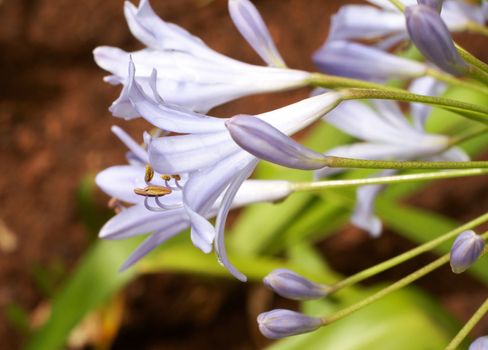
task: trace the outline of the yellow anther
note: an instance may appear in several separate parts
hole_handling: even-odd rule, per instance
[[[180,175],[174,174],[176,175],[171,175],[171,177],[177,181],[181,180],[181,179]]]
[[[171,193],[171,189],[163,186],[159,186],[152,185],[142,188],[135,188],[134,191],[137,195],[145,196],[146,197],[157,197],[167,195]]]
[[[148,164],[146,165],[145,176],[145,182],[149,182],[153,179],[154,175],[154,171],[152,167]]]
[[[163,180],[167,181],[171,180],[171,176],[167,174],[162,174],[161,177]]]

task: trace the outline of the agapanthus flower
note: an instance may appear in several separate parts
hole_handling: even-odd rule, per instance
[[[119,127],[114,126],[112,130],[130,150],[127,156],[129,164],[110,167],[100,172],[96,178],[97,185],[107,194],[113,198],[111,202],[119,212],[104,225],[100,232],[100,238],[116,240],[146,234],[150,234],[122,265],[121,270],[125,270],[161,244],[190,227],[190,218],[183,206],[183,188],[188,179],[188,174],[181,174],[177,176],[157,173],[147,170],[149,159],[146,147],[138,144]],[[285,181],[245,180],[230,204],[233,208],[259,202],[272,202],[286,197],[290,192],[290,184]],[[216,216],[222,198],[218,198],[206,214],[208,218]],[[144,141],[149,142],[151,138],[147,133]],[[226,268],[233,268],[226,264]]]
[[[98,65],[112,74],[105,81],[115,84],[123,84],[127,79],[127,67],[131,56],[137,68],[136,79],[146,93],[151,93],[149,81],[153,68],[158,71],[157,87],[166,103],[183,106],[196,111],[205,112],[214,107],[234,99],[252,94],[290,89],[306,85],[309,73],[303,71],[281,68],[251,65],[223,55],[211,49],[201,40],[175,24],[165,22],[157,16],[151,7],[148,0],[142,0],[137,8],[130,2],[125,3],[125,14],[131,33],[147,47],[130,53],[115,47],[100,46],[94,50],[94,57]],[[267,61],[278,61],[279,54],[271,48],[275,47],[263,24],[259,28],[259,34],[253,33],[254,27],[246,30],[244,26],[263,22],[256,10],[248,17],[252,4],[241,1],[229,4],[232,9],[235,3],[239,8],[231,12],[238,28]],[[243,13],[243,7],[247,12]]]
[[[222,262],[232,270],[230,262],[226,261],[223,234],[226,217],[235,194],[244,180],[249,177],[258,162],[257,158],[240,148],[232,139],[225,126],[226,119],[210,117],[164,103],[155,88],[156,74],[152,74],[149,84],[153,89],[151,98],[135,80],[135,66],[130,62],[128,79],[120,96],[111,107],[111,111],[117,116],[123,116],[129,114],[138,114],[160,129],[180,134],[150,139],[148,146],[149,162],[154,170],[162,174],[187,174],[187,180],[182,187],[182,205],[191,222],[191,237],[195,245],[205,252],[210,252],[214,240],[216,251]],[[256,116],[288,135],[295,133],[321,117],[338,104],[342,95],[336,91],[313,97],[279,109]],[[215,228],[210,223],[207,218],[214,204],[222,196]],[[245,278],[235,270],[234,275],[241,279]]]
[[[364,5],[350,4],[342,6],[338,12],[332,18],[332,23],[329,35],[329,41],[336,40],[376,40],[379,48],[384,49],[388,49],[402,41],[408,39],[408,36],[403,14],[387,0],[371,0],[370,2],[379,7]],[[483,15],[480,6],[467,2],[455,0],[447,0],[443,2],[441,14],[442,18],[451,32],[457,32],[467,30],[471,21],[482,25],[486,19]],[[417,1],[413,0],[406,0],[401,2],[407,6],[417,5]]]

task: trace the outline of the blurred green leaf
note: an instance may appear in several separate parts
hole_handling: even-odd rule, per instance
[[[367,349],[382,350],[410,350],[443,349],[456,332],[457,327],[450,317],[430,299],[418,291],[411,289],[402,289],[360,310],[344,319],[311,333],[281,340],[270,346],[269,350],[293,350],[297,349],[318,350],[330,349],[351,350],[363,350]],[[311,315],[322,315],[330,309],[325,305],[320,305],[324,301],[316,302],[305,304],[304,312]]]
[[[19,332],[23,334],[28,334],[30,330],[29,317],[27,311],[20,305],[16,303],[12,303],[7,305],[4,312],[6,319],[10,325],[14,328]]]

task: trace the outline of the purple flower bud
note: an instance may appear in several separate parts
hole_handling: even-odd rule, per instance
[[[429,7],[435,10],[439,13],[440,13],[442,8],[443,2],[443,0],[417,0],[417,3],[420,5],[424,5]]]
[[[260,332],[266,337],[272,339],[278,339],[289,336],[310,332],[315,330],[321,326],[322,322],[320,318],[306,316],[300,313],[284,309],[276,309],[271,311],[262,313],[256,318],[259,326]]]
[[[484,336],[478,338],[470,345],[469,350],[488,350],[488,336]]]
[[[290,168],[308,170],[319,169],[324,167],[327,158],[323,155],[307,148],[298,143],[274,127],[260,119],[255,117],[244,115],[237,115],[226,121],[226,126],[229,131],[232,138],[241,148],[261,159]]]
[[[443,70],[452,74],[457,75],[462,74],[467,65],[462,59],[456,49],[450,33],[446,25],[441,18],[437,11],[426,5],[408,6],[405,11],[407,29],[410,37],[415,45],[427,59]]]
[[[450,262],[453,273],[461,273],[468,269],[479,257],[483,251],[485,244],[483,238],[478,235],[473,231],[469,230],[463,232],[457,237],[452,246],[450,256]]]
[[[278,294],[286,298],[296,300],[304,300],[317,299],[326,296],[328,292],[328,288],[327,286],[315,283],[307,279],[288,269],[275,269],[263,279],[264,284]]]

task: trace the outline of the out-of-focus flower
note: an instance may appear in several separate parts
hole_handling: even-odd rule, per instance
[[[113,74],[105,79],[114,85],[127,82],[127,68],[131,56],[137,68],[136,80],[143,88],[146,93],[151,93],[149,82],[153,68],[158,71],[157,87],[166,103],[183,106],[198,111],[205,112],[216,106],[240,97],[258,93],[277,91],[295,88],[306,85],[310,73],[297,70],[251,65],[233,59],[216,52],[210,48],[202,41],[177,25],[165,22],[155,14],[147,0],[141,0],[138,8],[129,2],[125,2],[125,14],[131,33],[148,47],[144,49],[130,53],[114,47],[99,47],[94,50],[94,57],[98,65]],[[267,55],[265,60],[278,60],[279,55],[270,48],[275,45],[261,41],[271,40],[266,34],[264,24],[259,29],[246,27],[252,24],[257,25],[261,20],[256,10],[252,18],[244,16],[250,13],[251,5],[238,2],[238,10],[232,11],[234,19],[245,36],[257,49],[260,55]]]
[[[451,247],[450,256],[450,264],[453,272],[458,274],[463,272],[469,268],[479,257],[483,251],[485,246],[485,241],[472,230],[468,230],[461,233],[456,239]]]
[[[283,309],[276,309],[271,311],[262,313],[258,316],[257,320],[259,327],[261,333],[268,338],[274,339],[278,339],[289,336],[310,332],[315,330],[321,326],[322,322],[320,318],[310,317],[294,311]]]
[[[154,73],[149,85],[153,88],[153,98],[149,97],[135,80],[135,67],[130,63],[128,79],[120,96],[110,108],[115,115],[140,115],[157,127],[166,131],[184,134],[151,139],[148,144],[149,162],[156,171],[162,174],[189,174],[182,190],[182,200],[183,206],[191,221],[191,236],[194,243],[205,252],[210,252],[214,239],[216,251],[221,261],[230,270],[231,263],[226,261],[223,234],[226,216],[236,192],[242,183],[252,172],[258,161],[254,156],[244,151],[234,142],[225,126],[226,119],[215,118],[189,111],[182,108],[164,104],[155,88],[156,75]],[[321,117],[337,105],[343,95],[335,92],[319,95],[279,109],[256,116],[289,135],[295,133]],[[206,218],[213,205],[220,195],[224,195],[217,214],[216,229],[211,225]]]
[[[454,45],[453,40],[447,27],[437,11],[426,5],[408,6],[405,11],[407,28],[410,38],[415,45],[427,59],[443,70],[452,74],[457,75],[462,74],[467,65],[460,56]]]
[[[388,49],[402,41],[408,39],[408,36],[403,14],[387,0],[373,0],[369,1],[380,8],[366,5],[344,5],[340,9],[332,18],[332,23],[328,41],[339,40],[377,40],[378,47],[384,49]],[[450,31],[457,32],[466,30],[471,22],[482,24],[486,21],[481,10],[480,6],[462,1],[454,0],[447,0],[443,2],[441,16]],[[418,3],[414,0],[401,1],[407,6],[411,6]],[[427,0],[430,2],[440,3],[440,1],[434,0]]]
[[[275,269],[263,279],[263,283],[272,290],[283,297],[295,300],[308,300],[322,298],[328,294],[328,286],[313,282],[290,270],[286,269]]]
[[[376,81],[383,81],[388,79],[397,78],[402,79],[419,77],[425,74],[427,67],[425,64],[419,62],[394,55],[376,48],[357,43],[341,40],[328,41],[318,50],[313,55],[313,60],[315,64],[320,70],[330,74],[354,78]]]
[[[449,138],[443,135],[429,134],[424,129],[425,119],[431,108],[426,105],[411,104],[412,125],[403,114],[398,104],[390,101],[373,100],[370,105],[357,101],[346,101],[327,114],[322,120],[355,137],[363,142],[354,143],[329,150],[326,155],[361,159],[455,161],[468,161],[469,157],[460,149],[456,147],[448,149]],[[380,185],[369,185],[358,189],[358,201],[352,219],[354,224],[368,231],[374,236],[378,236],[381,231],[380,221],[374,214],[374,200],[384,186]],[[432,78],[422,78],[413,83],[411,87],[415,92],[429,94],[440,90],[438,85]],[[316,178],[322,178],[337,172],[337,169],[325,168],[316,171]],[[380,176],[393,175],[393,171],[389,170],[378,174]]]
[[[112,197],[119,210],[118,214],[107,222],[100,231],[100,238],[117,240],[150,233],[149,237],[139,246],[125,262],[121,269],[125,270],[165,241],[190,227],[190,218],[183,206],[183,195],[182,191],[188,178],[187,173],[174,176],[152,172],[148,178],[146,168],[149,160],[146,150],[138,144],[120,128],[115,126],[111,129],[130,150],[128,156],[129,164],[110,167],[99,173],[96,178],[97,185],[106,193]],[[286,197],[290,192],[290,184],[286,181],[246,180],[241,186],[232,202],[232,207],[238,207],[259,202],[272,202]],[[222,198],[218,198],[205,216],[209,218],[217,214]],[[200,247],[199,237],[191,237],[198,240],[193,243]],[[144,193],[144,189],[152,192]],[[146,136],[146,141],[151,140]],[[166,193],[169,188],[170,193]]]
[[[420,5],[424,5],[429,7],[435,10],[439,13],[441,13],[442,8],[444,0],[417,0],[417,3]]]
[[[488,336],[484,336],[478,338],[470,345],[469,350],[488,350]]]

